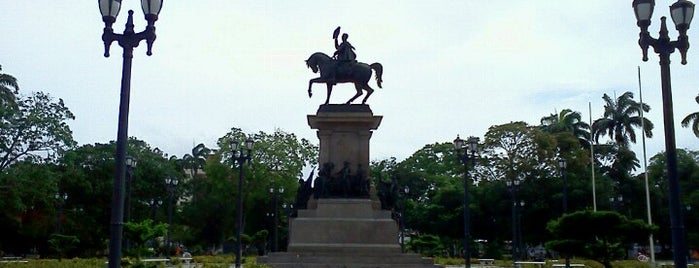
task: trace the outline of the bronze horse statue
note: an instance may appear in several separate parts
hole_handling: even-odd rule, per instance
[[[374,90],[368,84],[372,74],[372,70],[376,72],[376,79],[378,87],[382,88],[382,76],[383,68],[380,63],[374,63],[370,65],[359,62],[350,62],[342,63],[321,52],[316,52],[310,56],[306,62],[307,66],[315,73],[320,72],[320,77],[309,80],[308,94],[310,99],[312,95],[311,87],[313,83],[325,83],[327,86],[327,97],[325,103],[328,105],[333,85],[340,83],[354,83],[357,93],[345,103],[349,104],[363,94],[362,90],[366,90],[367,94],[362,101],[363,105]],[[347,64],[346,68],[348,72],[339,72],[338,67],[342,64]]]

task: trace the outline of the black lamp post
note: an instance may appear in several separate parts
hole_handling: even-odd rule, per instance
[[[457,153],[458,160],[464,164],[464,182],[463,180],[464,187],[463,206],[464,228],[464,242],[463,240],[464,254],[465,268],[470,268],[470,240],[471,242],[470,233],[470,218],[468,186],[469,185],[468,176],[468,168],[469,164],[475,167],[475,155],[477,147],[478,139],[477,137],[469,137],[468,141],[461,140],[457,134],[457,138],[454,141],[454,147]]]
[[[623,196],[622,195],[618,195],[616,198],[614,197],[613,196],[609,198],[612,209],[618,212],[621,208],[623,200]]]
[[[511,210],[512,232],[512,242],[511,240],[512,253],[513,267],[517,267],[518,255],[518,245],[519,245],[517,237],[518,237],[517,233],[518,228],[517,227],[517,204],[516,191],[524,177],[521,173],[517,178],[515,178],[510,181],[506,181],[506,185],[508,186],[510,192],[511,200]]]
[[[176,194],[177,186],[179,182],[177,178],[173,176],[169,175],[165,177],[165,183],[168,196],[168,226],[166,238],[165,242],[165,246],[166,254],[168,258],[170,257],[171,247],[171,236],[172,216],[174,207],[173,200]]]
[[[568,202],[567,180],[566,175],[567,161],[563,158],[559,158],[558,161],[559,166],[560,170],[560,175],[562,179],[563,185],[563,191],[562,210],[562,214],[567,214],[568,210],[567,208]],[[565,259],[565,268],[570,268],[570,259],[569,254],[566,254]]]
[[[132,190],[133,186],[134,172],[137,165],[137,159],[131,156],[126,156],[125,160],[126,170],[126,191],[127,189],[125,205],[126,206],[124,218],[124,222],[128,222],[130,219],[130,213],[131,205],[130,207]]]
[[[687,250],[686,240],[684,236],[685,230],[682,218],[681,203],[679,199],[679,186],[677,170],[677,162],[673,112],[671,87],[670,64],[670,55],[676,48],[680,52],[683,65],[687,63],[686,56],[689,45],[687,33],[694,13],[694,4],[686,0],[679,0],[670,6],[671,17],[679,34],[677,41],[671,41],[667,30],[665,16],[661,17],[660,36],[656,39],[650,36],[648,29],[655,4],[655,0],[634,0],[632,4],[640,31],[638,43],[642,49],[643,61],[648,61],[647,52],[649,47],[653,47],[654,51],[659,55],[661,71],[661,81],[663,105],[664,128],[669,191],[669,203],[670,217],[673,246],[673,260],[676,268],[687,268],[686,254]]]
[[[273,228],[272,230],[273,234],[272,238],[273,242],[272,252],[275,252],[279,250],[278,243],[279,239],[278,238],[279,213],[278,205],[278,199],[279,195],[283,194],[285,188],[281,187],[276,189],[272,187],[268,190],[272,196],[272,211],[270,216],[272,217],[272,224]]]
[[[67,193],[56,193],[54,197],[55,199],[56,204],[58,208],[57,222],[56,229],[58,234],[61,234],[61,218],[63,215],[63,207],[68,197]]]
[[[127,189],[125,204],[126,207],[124,215],[124,222],[130,222],[131,198],[133,185],[134,173],[135,169],[137,165],[137,159],[131,156],[126,156],[125,160],[126,170],[126,191]],[[130,241],[127,239],[125,239],[125,248],[130,250]]]
[[[250,163],[251,157],[251,153],[254,142],[253,140],[249,138],[244,143],[244,147],[237,141],[232,141],[230,145],[232,152],[231,158],[234,169],[237,163],[238,167],[238,183],[237,206],[236,212],[237,216],[236,250],[235,267],[240,268],[241,264],[242,243],[241,239],[243,224],[243,205],[242,201],[243,177],[243,165],[246,163]]]
[[[157,208],[161,206],[163,202],[162,200],[158,199],[159,200],[153,199],[152,199],[148,201],[148,205],[150,206],[151,210],[152,220],[155,222]]]
[[[567,164],[566,160],[562,158],[561,157],[558,161],[559,166],[560,170],[560,175],[562,179],[563,183],[563,191],[562,210],[563,214],[567,213],[568,198],[567,183],[566,172]]]
[[[148,46],[147,55],[151,55],[151,47],[156,37],[154,24],[162,6],[162,0],[141,0],[142,6],[148,25],[144,31],[139,33],[134,33],[133,16],[133,11],[129,11],[128,19],[123,34],[115,34],[112,27],[120,10],[122,0],[99,0],[99,8],[105,25],[102,37],[105,48],[104,56],[108,57],[111,43],[115,41],[123,48],[123,60],[118,123],[117,145],[115,157],[115,178],[113,184],[113,195],[111,204],[112,208],[110,218],[109,267],[116,268],[121,266],[121,255],[124,203],[124,187],[125,167],[126,145],[128,137],[128,118],[131,72],[133,50],[142,40],[146,40]]]
[[[518,230],[517,231],[518,237],[517,242],[518,240],[518,252],[524,254],[526,257],[526,253],[524,245],[522,227],[522,213],[523,209],[526,204],[525,200],[520,200],[517,204],[517,226]]]
[[[401,252],[405,254],[405,229],[406,231],[405,224],[405,215],[404,217],[407,197],[410,191],[409,186],[406,185],[403,190],[404,194],[402,196],[402,203],[400,207],[399,224],[400,232],[399,230],[400,238]]]

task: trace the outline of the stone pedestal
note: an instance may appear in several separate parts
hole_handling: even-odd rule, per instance
[[[317,129],[317,135],[319,139],[319,164],[331,162],[339,169],[345,161],[354,169],[359,165],[364,169],[364,175],[366,178],[366,171],[369,164],[370,146],[369,141],[372,134],[372,130],[376,130],[381,122],[383,116],[374,116],[368,105],[321,105],[316,114],[307,116],[309,126],[313,129]]]
[[[307,208],[298,210],[298,217],[290,219],[288,252],[277,252],[264,256],[258,257],[258,262],[268,264],[274,267],[335,267],[339,268],[354,267],[434,267],[432,260],[416,254],[404,254],[400,252],[398,224],[391,217],[391,213],[380,209],[380,205],[372,189],[371,199],[367,196],[358,198],[322,198],[309,200]],[[347,167],[351,176],[368,179],[369,151],[369,141],[373,130],[377,129],[383,116],[374,116],[368,105],[321,105],[315,115],[308,115],[308,123],[312,129],[316,129],[320,144],[319,164],[334,163],[335,167]]]

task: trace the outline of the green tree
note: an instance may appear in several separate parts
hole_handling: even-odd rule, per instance
[[[25,254],[35,247],[42,254],[47,255],[50,247],[46,242],[50,234],[56,231],[57,220],[63,220],[59,218],[53,196],[59,191],[59,174],[53,165],[24,161],[20,161],[0,173],[0,221],[3,230],[0,239],[0,250],[12,254]],[[65,207],[69,207],[72,200],[68,199]]]
[[[59,262],[63,258],[68,251],[75,249],[78,243],[79,243],[79,239],[75,236],[69,235],[63,235],[55,233],[50,235],[48,242],[52,250],[58,254]]]
[[[554,134],[564,132],[570,133],[578,139],[581,147],[588,148],[590,144],[590,125],[582,121],[580,112],[569,110],[571,109],[563,109],[560,113],[556,114],[555,113],[545,117],[541,118],[541,129],[549,133]]]
[[[646,118],[641,117],[641,112],[649,112],[650,106],[644,103],[640,103],[633,100],[633,92],[626,92],[614,100],[606,94],[602,95],[605,102],[603,117],[594,121],[592,128],[595,142],[599,142],[599,137],[605,135],[609,136],[615,143],[621,146],[628,146],[629,142],[636,143],[636,133],[634,128],[643,126],[642,133],[651,139],[652,135],[653,123]]]
[[[17,99],[18,109],[10,111],[8,115],[0,119],[0,152],[0,172],[16,162],[24,159],[37,162],[54,160],[67,149],[74,147],[76,143],[73,139],[71,131],[66,121],[75,117],[65,105],[61,98],[56,102],[47,94],[40,92],[35,92],[30,96]]]
[[[124,224],[124,237],[133,243],[133,246],[128,253],[129,255],[136,256],[139,260],[144,255],[149,254],[153,254],[154,252],[149,246],[148,242],[158,237],[164,236],[167,232],[168,225],[164,223],[157,224],[152,219],[147,219],[139,222],[128,222]]]
[[[305,139],[300,139],[294,134],[278,130],[270,134],[261,131],[250,136],[237,128],[233,128],[218,140],[219,149],[207,160],[204,170],[206,174],[188,184],[190,200],[183,206],[183,219],[195,235],[190,243],[203,243],[202,248],[217,248],[225,242],[232,242],[235,232],[235,225],[236,206],[235,202],[238,185],[238,169],[232,169],[230,142],[234,140],[243,141],[249,136],[256,140],[252,152],[251,165],[245,165],[243,178],[244,222],[243,231],[247,234],[254,234],[266,228],[271,228],[265,214],[270,211],[272,203],[269,189],[282,187],[286,190],[280,197],[279,204],[291,204],[298,186],[298,180],[306,166],[317,165],[318,148]]]
[[[16,78],[11,75],[4,73],[0,73],[0,115],[4,114],[7,107],[13,107],[16,105],[15,100],[15,94],[18,94],[19,90],[19,86],[18,86]],[[2,67],[0,64],[0,71],[2,71]]]
[[[684,118],[681,122],[681,126],[684,127],[689,127],[690,122],[691,124],[691,128],[695,136],[699,137],[699,112],[693,112],[695,113],[691,113]],[[699,96],[698,94],[696,98],[695,96],[695,100],[699,105]]]
[[[595,260],[601,263],[607,268],[611,268],[611,261],[624,258],[626,245],[635,242],[644,242],[655,228],[640,220],[630,220],[616,212],[602,211],[592,211],[586,210],[567,214],[547,224],[547,228],[556,239],[546,242],[546,247],[560,252],[567,255],[574,255]]]

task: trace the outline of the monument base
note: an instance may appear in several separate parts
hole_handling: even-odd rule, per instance
[[[291,219],[290,226],[290,239],[287,252],[277,252],[264,256],[258,257],[258,263],[264,263],[278,268],[323,267],[373,267],[435,267],[431,258],[424,258],[417,254],[402,254],[398,242],[398,227],[396,222],[391,218],[390,211],[381,210],[376,208],[376,202],[369,199],[318,199],[313,202],[313,206],[308,209],[298,211],[298,217]]]

